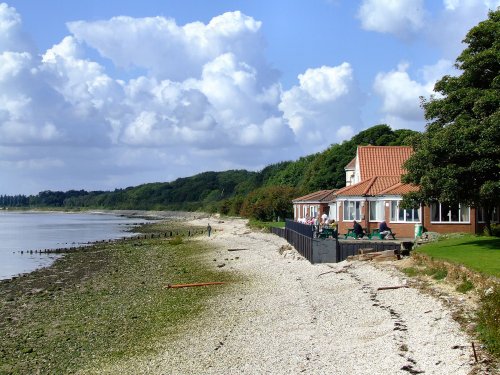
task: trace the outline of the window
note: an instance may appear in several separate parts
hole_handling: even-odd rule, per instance
[[[344,201],[343,220],[346,221],[361,220],[361,202],[359,201]]]
[[[443,203],[432,203],[431,206],[431,222],[454,223],[470,223],[470,208],[466,206],[461,206],[460,204],[452,205],[447,204]]]
[[[369,204],[369,220],[372,221],[382,221],[386,218],[385,217],[384,201],[370,201]]]
[[[335,203],[331,203],[329,206],[329,219],[337,221],[337,204]]]
[[[315,218],[317,215],[319,208],[319,206],[311,205],[310,208],[310,212],[309,210],[311,218]]]
[[[477,207],[477,221],[483,223],[487,222],[486,221],[486,211],[483,207],[479,207],[478,209]],[[491,216],[490,222],[493,223],[497,223],[500,221],[499,218],[499,212],[500,210],[496,207],[494,207]]]
[[[404,209],[399,207],[400,201],[391,201],[391,222],[420,222],[420,208],[412,209]]]

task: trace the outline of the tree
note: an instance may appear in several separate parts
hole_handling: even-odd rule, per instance
[[[455,66],[463,72],[457,76],[445,76],[436,83],[434,90],[442,95],[438,97],[432,96],[428,101],[422,100],[426,120],[428,121],[425,132],[413,139],[414,154],[405,163],[407,174],[403,176],[403,182],[421,186],[419,192],[406,195],[403,204],[407,206],[417,203],[429,203],[438,201],[449,204],[466,204],[470,206],[481,207],[485,210],[487,231],[491,235],[490,221],[493,208],[500,204],[500,24],[500,7],[495,11],[490,11],[488,19],[480,23],[469,31],[463,41],[467,46],[457,59]]]
[[[293,217],[293,210],[292,199],[297,198],[298,190],[292,187],[286,186],[266,186],[252,191],[245,199],[241,208],[241,215],[247,217],[253,218],[262,221],[272,221],[277,219],[278,217],[282,219],[289,217]]]

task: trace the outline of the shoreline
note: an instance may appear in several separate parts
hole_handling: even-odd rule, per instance
[[[207,250],[186,239],[177,245],[171,245],[171,238],[152,236],[160,228],[166,229],[165,224],[157,222],[145,232],[148,238],[143,238],[101,243],[90,249],[69,253],[55,262],[52,266],[37,270],[11,281],[0,283],[0,334],[2,346],[0,353],[0,373],[74,373],[93,363],[110,363],[124,356],[129,357],[149,351],[157,340],[166,337],[174,337],[184,331],[184,323],[200,313],[205,299],[211,294],[218,291],[211,289],[183,292],[182,304],[163,287],[168,283],[190,282],[190,278],[212,278],[213,272],[199,264],[199,255]],[[168,228],[181,230],[185,226],[180,223],[169,223]]]
[[[41,257],[52,257],[56,256],[57,258],[49,260],[43,259],[32,267],[25,267],[31,270],[11,273],[11,275],[0,278],[0,282],[11,280],[21,277],[43,268],[49,267],[60,257],[68,253],[75,251],[80,251],[104,242],[118,241],[134,236],[127,234],[140,232],[137,230],[149,222],[139,223],[132,223],[131,221],[129,229],[119,231],[120,237],[115,237],[106,236],[100,239],[83,242],[78,242],[68,239],[68,242],[60,243],[49,246],[42,246],[35,248],[28,248],[18,249],[5,254],[10,255],[11,253],[20,254],[26,257],[40,256]],[[125,217],[131,219],[142,219],[150,221],[167,220],[183,221],[193,217],[190,213],[186,212],[127,210],[80,210],[76,211],[20,209],[18,210],[7,210],[3,212],[10,213],[43,214],[93,215],[105,215],[117,217]]]
[[[216,231],[212,237],[199,237],[197,241],[213,244],[215,249],[205,260],[214,269],[224,269],[241,277],[243,281],[229,285],[223,294],[213,296],[209,301],[205,312],[199,319],[190,323],[187,334],[173,341],[157,342],[158,354],[136,357],[117,362],[106,367],[90,368],[81,373],[126,374],[219,374],[223,373],[240,374],[266,373],[271,374],[307,373],[312,374],[361,374],[378,373],[405,374],[422,372],[434,374],[468,374],[477,370],[470,347],[470,339],[453,319],[451,310],[439,300],[411,287],[378,292],[378,287],[397,286],[409,281],[398,271],[390,267],[375,267],[365,262],[347,262],[312,265],[295,252],[284,240],[274,235],[249,229],[245,220],[224,218],[219,220],[214,218],[195,221],[204,227],[209,222]],[[227,252],[235,247],[241,251]]]
[[[135,278],[142,278],[137,284],[136,299],[152,291],[162,302],[169,298],[181,298],[173,304],[184,312],[172,321],[153,321],[155,335],[145,340],[130,338],[130,343],[135,349],[122,356],[98,355],[96,360],[79,365],[77,372],[81,374],[184,374],[259,373],[360,374],[375,373],[408,374],[417,371],[435,374],[467,374],[477,371],[470,348],[470,339],[453,319],[450,309],[439,300],[412,288],[383,291],[377,291],[378,287],[401,285],[408,280],[399,272],[389,267],[380,268],[360,262],[312,265],[295,252],[282,238],[248,228],[244,219],[205,217],[182,221],[179,225],[205,228],[209,222],[212,227],[212,234],[186,239],[198,266],[181,266],[187,254],[182,250],[174,262],[165,251],[167,239],[132,241],[117,253],[112,246],[98,257],[110,253],[119,256],[126,248],[125,267],[110,264],[100,275],[109,277],[110,271],[122,273],[124,278],[113,287],[101,283],[99,287],[117,292],[128,288]],[[157,307],[149,301],[135,307],[136,302],[129,300],[126,310],[139,309],[127,318],[133,325],[142,320],[143,309],[166,313],[171,310]],[[181,282],[225,281],[227,285],[173,290],[161,289],[161,284]],[[136,265],[127,258],[138,256],[148,264],[148,273],[160,266],[158,278],[150,281],[152,276],[131,270]],[[93,279],[77,279],[78,296]],[[105,295],[90,295],[92,303],[101,304]],[[100,262],[94,258],[98,254],[87,254],[84,259]],[[197,277],[193,272],[200,267],[207,269]],[[174,331],[169,328],[175,320],[178,324]],[[156,255],[140,255],[147,250]],[[166,264],[157,257],[165,257]],[[105,307],[105,314],[113,312]],[[236,248],[241,251],[227,252]]]

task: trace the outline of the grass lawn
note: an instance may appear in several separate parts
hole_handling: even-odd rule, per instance
[[[249,219],[249,224],[251,227],[258,228],[268,228],[272,227],[285,228],[285,223],[284,221],[276,222],[265,222],[257,220],[251,219],[250,221]]]
[[[500,238],[496,237],[486,237],[469,235],[465,235],[460,237],[444,239],[433,243],[427,244],[418,249],[418,251],[436,259],[444,260],[460,264],[485,275],[491,276],[500,277]]]

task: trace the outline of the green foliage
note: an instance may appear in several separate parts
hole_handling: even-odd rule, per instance
[[[500,237],[500,224],[492,224],[491,227],[491,236],[498,237]],[[487,232],[486,228],[485,227],[485,232]],[[489,234],[487,233],[486,233],[484,234]]]
[[[402,268],[402,272],[408,276],[410,277],[414,277],[420,274],[419,270],[413,267],[408,267],[403,269]]]
[[[265,229],[269,230],[272,227],[283,228],[285,227],[285,223],[284,221],[274,222],[276,221],[270,222],[265,222],[254,219],[250,219],[248,225],[252,228],[261,229]]]
[[[244,216],[262,221],[273,221],[279,218],[293,217],[293,210],[292,199],[297,197],[298,192],[296,188],[285,186],[271,186],[257,189],[249,194],[245,199],[242,206],[241,213]]]
[[[432,277],[433,279],[438,280],[442,280],[446,278],[448,272],[446,268],[428,268],[424,273]]]
[[[481,299],[477,315],[478,331],[480,337],[487,347],[490,352],[500,359],[500,287],[497,285],[487,291]]]
[[[462,282],[456,288],[457,291],[461,293],[466,293],[471,290],[474,289],[474,285],[471,281],[466,278],[464,278]]]
[[[500,204],[500,13],[500,9],[489,13],[489,18],[470,30],[464,41],[468,46],[456,60],[456,67],[463,72],[457,77],[446,76],[436,83],[435,90],[442,95],[438,98],[432,96],[429,101],[422,100],[426,118],[429,122],[424,133],[411,139],[415,152],[404,165],[408,172],[403,178],[403,182],[419,185],[420,191],[407,196],[404,202],[405,207],[417,201],[428,204],[434,201],[453,204],[464,204],[485,207],[487,220],[489,220],[492,208]],[[489,228],[489,221],[485,224]]]

